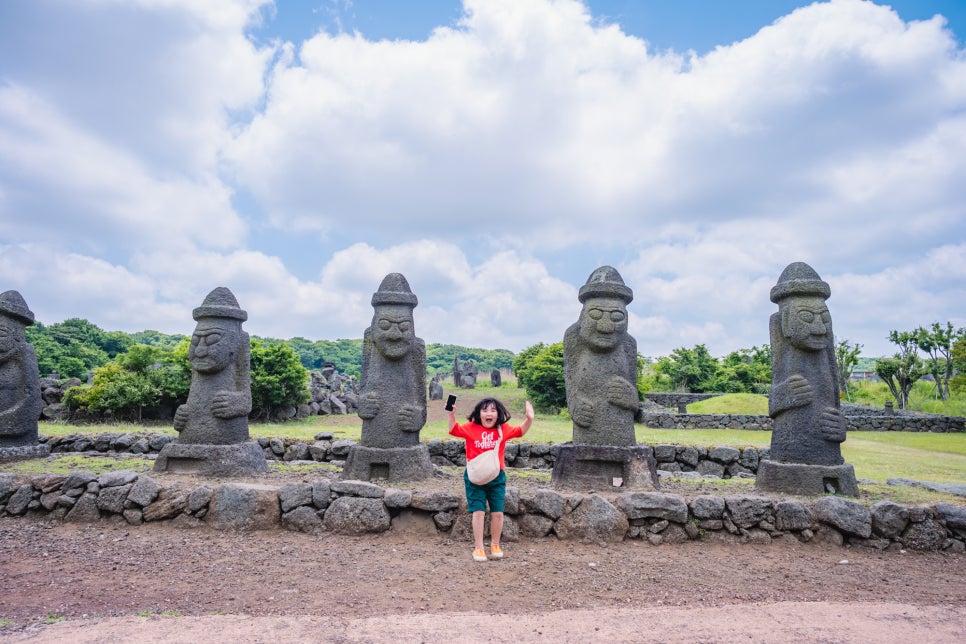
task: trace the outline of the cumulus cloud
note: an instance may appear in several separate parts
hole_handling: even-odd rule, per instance
[[[218,176],[220,150],[230,137],[229,110],[251,109],[262,94],[262,73],[273,52],[256,49],[244,34],[245,25],[257,16],[258,2],[97,1],[68,3],[42,1],[5,6],[0,14],[0,125],[0,186],[5,198],[0,201],[0,236],[10,242],[51,237],[84,252],[109,253],[113,261],[123,261],[126,249],[188,243],[217,247],[235,246],[243,241],[246,228],[231,204],[232,189]]]
[[[0,257],[6,278],[46,315],[81,316],[111,328],[185,330],[192,310],[214,286],[229,286],[250,314],[251,332],[275,337],[358,338],[371,319],[370,295],[389,271],[405,273],[418,297],[417,332],[428,341],[515,349],[558,340],[578,315],[577,288],[597,265],[615,265],[636,294],[630,325],[643,354],[662,355],[679,346],[705,343],[716,354],[767,342],[768,290],[789,261],[808,261],[832,286],[835,330],[876,354],[888,352],[887,330],[949,319],[962,326],[966,172],[966,59],[940,18],[906,23],[888,7],[861,0],[833,0],[802,7],[749,37],[706,53],[652,51],[646,40],[597,19],[579,0],[464,0],[462,17],[420,41],[374,41],[356,33],[317,33],[305,41],[259,43],[251,36],[257,23],[274,19],[270,0],[94,0],[75,2],[0,3]]]

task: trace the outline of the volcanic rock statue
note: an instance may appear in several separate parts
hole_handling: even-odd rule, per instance
[[[491,386],[496,387],[502,387],[502,375],[499,369],[494,368],[490,374]]]
[[[439,374],[435,374],[430,381],[429,386],[429,400],[442,400],[444,396],[444,390],[439,378]]]
[[[174,427],[180,434],[179,440],[163,447],[153,468],[157,471],[195,472],[213,476],[235,475],[267,471],[267,463],[263,452],[256,442],[249,440],[248,414],[251,410],[250,359],[250,342],[248,334],[242,330],[242,324],[247,318],[231,291],[224,287],[218,287],[209,293],[200,307],[193,310],[193,317],[198,322],[192,335],[188,356],[193,371],[187,402],[176,409]]]
[[[628,315],[626,307],[633,299],[632,290],[626,286],[617,270],[608,265],[594,271],[579,291],[578,298],[583,305],[578,321],[567,330],[564,337],[564,369],[567,404],[573,423],[573,442],[562,446],[551,479],[556,484],[603,484],[609,487],[640,488],[658,488],[656,465],[651,448],[636,445],[634,421],[640,407],[637,389],[637,343],[628,333]]]
[[[343,478],[361,480],[386,479],[390,481],[418,480],[432,476],[433,471],[427,446],[419,442],[419,433],[426,421],[426,353],[424,340],[415,337],[413,311],[418,301],[404,276],[398,273],[391,273],[385,277],[372,298],[374,313],[371,326],[364,333],[361,380],[358,414],[363,420],[360,445],[351,447],[343,471]]]
[[[463,364],[461,370],[460,387],[466,389],[474,389],[478,376],[478,369],[472,360],[466,360]]]
[[[38,364],[33,346],[26,341],[25,328],[34,323],[34,316],[19,292],[12,290],[0,294],[0,461],[45,456],[49,453],[47,446],[38,443],[38,423],[43,405],[41,394]]]
[[[779,311],[770,317],[769,328],[773,362],[773,378],[769,401],[769,414],[774,420],[769,458],[759,464],[756,486],[763,490],[784,493],[814,495],[830,493],[858,496],[858,486],[852,466],[844,463],[840,446],[846,439],[846,422],[841,413],[831,319],[825,300],[830,296],[830,288],[808,264],[797,262],[786,267],[770,294],[770,300],[779,305]]]

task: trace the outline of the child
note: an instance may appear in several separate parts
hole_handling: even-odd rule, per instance
[[[471,514],[475,546],[473,561],[482,562],[487,561],[483,540],[485,513],[488,503],[491,514],[491,537],[490,554],[495,560],[503,557],[500,541],[502,533],[506,484],[504,454],[507,441],[513,438],[522,437],[528,432],[535,415],[530,402],[526,401],[524,422],[519,426],[511,426],[507,424],[510,414],[502,403],[494,398],[485,398],[478,403],[468,417],[469,423],[457,424],[455,409],[449,411],[449,434],[464,439],[467,461],[483,452],[495,448],[499,449],[501,471],[495,480],[483,485],[477,485],[470,482],[464,471],[464,480],[468,509]],[[502,441],[496,446],[499,437],[498,426],[502,429]]]

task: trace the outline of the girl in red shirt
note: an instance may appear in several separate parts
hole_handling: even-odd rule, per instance
[[[528,432],[534,418],[534,412],[529,400],[525,404],[525,421],[519,426],[510,426],[507,422],[511,417],[505,406],[495,398],[485,398],[478,403],[468,417],[469,423],[458,424],[455,409],[449,411],[450,435],[465,439],[466,457],[468,461],[486,450],[499,449],[501,471],[495,480],[483,485],[472,484],[464,471],[464,480],[468,510],[471,514],[475,546],[473,559],[480,562],[487,561],[483,540],[485,513],[488,503],[491,514],[491,535],[490,556],[496,559],[503,558],[503,553],[500,544],[504,519],[504,505],[506,482],[504,454],[507,441],[513,438],[522,437]],[[502,438],[497,446],[499,436],[498,425],[502,431]]]

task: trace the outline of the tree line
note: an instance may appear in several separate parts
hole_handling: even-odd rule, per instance
[[[670,355],[653,359],[638,354],[638,391],[640,396],[649,391],[677,391],[693,393],[769,393],[772,377],[772,354],[770,345],[740,349],[720,358],[712,356],[704,343],[690,348],[683,347],[673,350]],[[888,337],[899,349],[893,356],[880,358],[874,361],[874,372],[886,383],[900,408],[906,408],[911,385],[927,374],[933,378],[936,398],[947,400],[951,391],[966,391],[966,330],[938,323],[904,332],[892,331]],[[547,345],[540,342],[521,351],[512,362],[520,386],[525,387],[536,409],[544,413],[554,413],[566,407],[563,346],[563,342]],[[842,395],[851,400],[849,378],[859,361],[862,345],[842,340],[834,343],[836,374]]]
[[[36,323],[26,329],[27,339],[35,348],[40,373],[44,376],[55,372],[60,379],[79,379],[85,383],[67,390],[62,402],[72,409],[139,421],[146,409],[177,406],[187,399],[191,376],[188,358],[189,337],[181,334],[166,334],[152,330],[130,333],[104,330],[85,319],[72,318],[52,325]],[[298,405],[308,400],[309,372],[331,364],[341,373],[359,377],[362,363],[362,339],[348,339],[311,341],[301,336],[286,340],[253,336],[251,340],[252,418],[270,418],[278,408]],[[451,373],[454,358],[473,360],[481,372],[511,367],[514,353],[503,349],[492,350],[431,343],[427,348],[427,370],[430,375]]]

